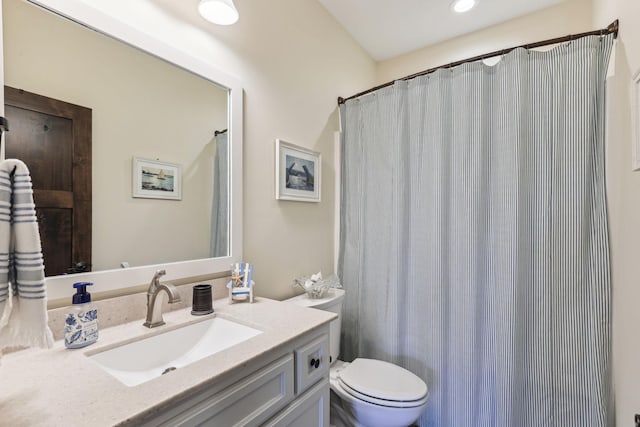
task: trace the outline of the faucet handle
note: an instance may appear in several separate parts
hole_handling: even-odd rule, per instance
[[[166,270],[162,269],[161,270],[157,270],[152,279],[150,283],[149,288],[147,292],[149,294],[155,292],[156,289],[159,284],[159,279],[166,274]]]
[[[166,274],[166,270],[162,269],[161,270],[157,270],[154,275],[151,282],[152,285],[157,283],[160,278]]]

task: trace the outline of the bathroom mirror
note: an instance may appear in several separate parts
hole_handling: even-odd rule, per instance
[[[96,293],[146,283],[157,268],[167,269],[167,279],[189,277],[227,271],[231,262],[241,259],[241,190],[242,88],[234,78],[139,31],[81,1],[45,0],[41,1],[3,0],[5,61],[21,62],[22,69],[16,71],[13,63],[5,65],[6,84],[50,97],[85,106],[93,110],[93,272],[79,275],[47,277],[49,299],[70,295],[70,283],[81,280],[93,281]],[[182,200],[132,198],[132,160],[135,156],[179,164],[182,168]],[[226,129],[227,151],[228,185],[221,196],[229,203],[226,215],[219,213],[213,203],[213,169],[219,143],[214,132]],[[212,248],[211,236],[214,228],[228,232],[223,250]],[[7,14],[30,13],[27,31]],[[38,28],[42,28],[48,39],[37,44]],[[111,95],[106,101],[89,96],[100,92]],[[128,109],[145,112],[134,116]],[[120,63],[125,63],[134,69],[121,68]],[[83,80],[93,87],[81,88]],[[225,216],[223,224],[214,222]],[[122,262],[132,268],[120,268]],[[18,32],[24,37],[11,37]]]

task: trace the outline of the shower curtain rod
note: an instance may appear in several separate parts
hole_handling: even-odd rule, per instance
[[[439,69],[448,69],[465,63],[477,61],[506,54],[517,48],[531,49],[570,41],[583,37],[593,35],[598,35],[602,36],[608,34],[613,33],[615,38],[617,38],[619,27],[619,22],[617,19],[606,28],[577,34],[565,36],[518,46],[500,50],[458,61],[432,68],[389,82],[377,86],[362,92],[358,93],[347,98],[338,97],[338,104],[342,104],[347,101],[392,85],[399,80],[408,80],[434,72]]]

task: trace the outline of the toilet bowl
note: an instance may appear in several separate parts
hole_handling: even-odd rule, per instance
[[[393,364],[378,360],[359,358],[350,363],[339,361],[330,370],[330,381],[332,394],[331,405],[331,423],[337,427],[348,426],[362,426],[373,427],[408,426],[417,420],[425,409],[428,398],[427,386],[421,379],[405,369]]]
[[[338,360],[340,344],[341,312],[344,290],[336,288],[324,298],[312,299],[305,294],[286,300],[299,305],[338,313],[338,318],[330,323],[330,383],[331,395],[330,424],[336,427],[407,427],[418,419],[426,407],[428,399],[428,389],[424,381],[409,371],[399,366],[381,360],[357,358],[350,363]]]

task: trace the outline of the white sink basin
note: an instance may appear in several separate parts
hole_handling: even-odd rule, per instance
[[[228,348],[262,333],[256,329],[221,318],[217,317],[192,324],[95,354],[87,356],[104,370],[126,385],[134,386],[156,378],[166,373],[187,365]]]

